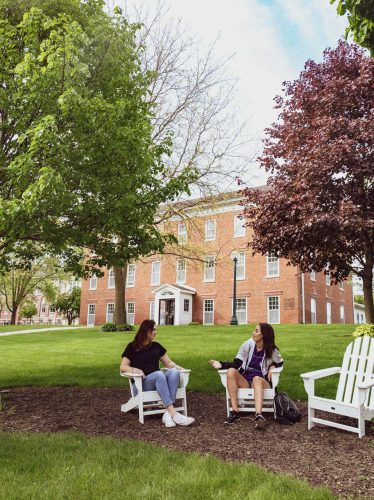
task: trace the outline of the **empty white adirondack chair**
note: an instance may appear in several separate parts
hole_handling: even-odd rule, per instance
[[[283,365],[282,367],[272,369],[272,383],[273,387],[270,389],[265,389],[264,391],[263,412],[274,412],[273,403],[276,388],[279,382],[279,378],[280,374],[283,369]],[[248,388],[246,389],[238,389],[237,393],[238,399],[238,412],[255,412],[254,399],[254,389]],[[232,409],[231,402],[227,386],[227,369],[218,370],[222,384],[225,387],[226,395],[227,416]]]
[[[159,394],[156,390],[152,391],[144,391],[142,388],[142,376],[131,373],[121,372],[121,376],[129,379],[131,393],[131,397],[127,403],[121,405],[121,412],[127,412],[138,407],[139,415],[139,419],[140,423],[144,424],[144,416],[154,414],[163,414],[165,411],[161,400]],[[180,386],[177,390],[176,399],[181,401],[180,406],[175,406],[176,410],[181,412],[187,415],[187,406],[186,389],[189,379],[190,369],[183,369],[178,372],[180,372]],[[138,392],[135,396],[134,385],[137,388]],[[167,369],[163,367],[162,371],[167,371]]]
[[[301,374],[308,397],[308,429],[312,428],[317,423],[357,433],[361,439],[365,434],[365,420],[369,420],[374,417],[374,340],[367,336],[358,338],[347,347],[343,360],[342,367],[329,368]],[[335,400],[315,396],[314,380],[338,373],[341,373]],[[358,419],[358,426],[354,427],[315,417],[315,409]]]

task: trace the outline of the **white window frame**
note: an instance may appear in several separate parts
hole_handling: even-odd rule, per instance
[[[113,303],[107,303],[106,306],[106,322],[114,322],[114,308],[115,304]],[[111,311],[108,310],[111,309]],[[111,307],[112,306],[114,307]]]
[[[235,217],[234,215],[233,224],[234,225],[233,232],[233,236],[234,238],[241,237],[245,237],[246,235],[246,229],[244,224],[243,219],[236,215]]]
[[[340,304],[339,309],[340,323],[341,323],[345,324],[346,320],[345,322],[345,308],[344,304]]]
[[[96,306],[96,304],[89,303],[87,309],[87,326],[94,326],[95,324]],[[89,322],[89,318],[92,317],[93,315],[93,323],[91,323]],[[93,313],[90,313],[90,308],[93,308]]]
[[[205,221],[205,241],[214,241],[216,238],[216,220],[214,219],[210,219]]]
[[[316,324],[317,322],[317,299],[313,297],[312,297],[310,301],[311,320],[311,324]]]
[[[133,301],[128,301],[130,302],[126,302],[126,313],[127,323],[131,325],[134,325],[135,321],[135,302]],[[129,312],[129,304],[132,304],[133,306],[133,312]]]
[[[280,272],[279,267],[280,269],[279,262],[279,258],[272,253],[266,255],[266,274],[267,278],[273,278],[278,277],[280,276]]]
[[[149,319],[154,320],[155,320],[155,301],[153,300],[154,301],[150,301],[149,312]]]
[[[325,282],[326,286],[331,286],[330,275],[330,273],[328,269],[325,271],[327,271],[325,275]]]
[[[238,324],[247,324],[247,298],[246,298],[238,297],[240,298],[236,298],[236,315],[238,322]],[[245,309],[238,309],[238,302],[240,301],[245,303]],[[244,314],[241,313],[245,312],[244,313]]]
[[[327,301],[326,304],[326,324],[331,324],[332,322],[332,305],[331,301]]]
[[[134,264],[128,264],[127,269],[126,284],[126,288],[130,288],[135,287],[136,271],[136,265]],[[131,273],[130,271],[131,269]]]
[[[204,268],[204,282],[214,282],[215,280],[215,270],[216,264],[215,259],[216,259],[214,255],[208,255],[205,257]]]
[[[189,299],[183,299],[183,312],[190,312],[191,304],[191,300]],[[188,305],[188,309],[186,311],[186,304]]]
[[[94,275],[90,277],[89,282],[89,290],[96,290],[97,288],[97,282],[98,280],[96,275],[94,273]]]
[[[107,284],[108,289],[114,289],[115,287],[115,280],[114,269],[112,268],[111,267],[108,271],[108,286]]]
[[[161,261],[153,261],[151,265],[151,286],[156,286],[160,285],[161,267]],[[156,264],[158,267],[158,271],[156,274],[155,270]]]
[[[184,222],[179,222],[178,225],[178,242],[180,245],[183,244],[187,243],[188,236],[187,233],[187,224]]]
[[[176,283],[178,284],[182,284],[186,283],[186,274],[187,266],[186,259],[181,258],[183,259],[177,259],[176,266]]]
[[[339,288],[342,292],[343,291],[345,290],[344,286],[344,282],[342,279],[339,283]]]
[[[267,299],[267,313],[268,323],[271,324],[279,324],[280,322],[280,296],[268,296]],[[271,299],[277,299],[277,302],[278,306],[275,310],[275,308],[271,308]],[[273,315],[271,314],[275,311],[277,311],[277,314]]]
[[[203,325],[214,325],[214,312],[215,308],[214,299],[204,299],[203,302]],[[207,302],[211,302],[212,306],[212,310],[210,311],[206,311],[206,306]],[[210,322],[206,321],[207,318],[206,313],[207,313],[211,314],[211,318]]]
[[[316,273],[315,271],[311,271],[309,274],[311,282],[312,281],[316,281]]]

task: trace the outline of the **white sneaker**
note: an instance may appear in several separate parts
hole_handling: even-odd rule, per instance
[[[177,412],[176,413],[173,418],[172,418],[175,423],[175,424],[183,426],[188,426],[195,422],[195,420],[194,418],[183,415]]]
[[[169,413],[170,412],[165,411],[162,418],[162,421],[166,427],[175,427],[176,425],[176,424],[173,420],[173,419]]]

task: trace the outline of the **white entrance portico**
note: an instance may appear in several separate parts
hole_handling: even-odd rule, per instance
[[[183,285],[178,285],[164,284],[154,290],[155,298],[155,316],[154,318],[157,324],[162,325],[174,325],[189,324],[192,320],[192,314],[193,296],[197,292],[194,288]]]

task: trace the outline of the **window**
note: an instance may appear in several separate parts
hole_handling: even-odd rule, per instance
[[[41,305],[41,314],[45,314],[46,310],[46,304],[44,301]]]
[[[279,277],[279,258],[272,253],[271,253],[267,255],[266,259],[267,277]]]
[[[184,299],[184,312],[189,312],[190,308],[190,300],[188,299]]]
[[[150,308],[149,317],[151,320],[155,320],[155,301],[151,301],[150,304]]]
[[[214,220],[209,220],[205,221],[205,240],[208,241],[215,240],[216,236],[216,221]]]
[[[339,286],[340,290],[344,291],[344,281],[340,281],[339,284]]]
[[[212,299],[204,299],[203,306],[203,324],[206,325],[213,325],[214,323],[214,300]]]
[[[268,306],[268,323],[273,324],[281,323],[280,322],[280,303],[279,296],[270,296],[267,298]]]
[[[243,253],[236,253],[232,256],[237,258],[236,270],[236,274],[237,280],[244,280],[245,278],[245,254]]]
[[[206,256],[205,260],[204,271],[204,281],[207,282],[214,282],[215,280],[215,257],[213,256]]]
[[[49,312],[49,313],[53,313],[57,310],[56,309],[54,305],[50,305]]]
[[[341,323],[345,323],[345,308],[343,304],[340,304],[340,321]]]
[[[239,324],[246,324],[247,322],[247,299],[245,298],[239,298],[237,299],[236,300],[236,313],[237,319]]]
[[[331,324],[332,320],[331,315],[331,302],[327,302],[326,305],[326,322],[327,324]]]
[[[186,282],[186,263],[185,259],[178,259],[177,261],[177,265],[176,282],[180,284],[182,284]]]
[[[113,322],[114,318],[114,308],[115,304],[113,303],[109,303],[107,304],[106,315],[106,322]]]
[[[328,269],[326,269],[325,280],[326,286],[330,286],[331,282],[330,284],[330,273]]]
[[[89,281],[89,289],[92,290],[96,290],[97,288],[97,277],[96,275],[92,275]]]
[[[310,280],[315,281],[316,281],[316,273],[315,271],[311,271],[310,274]]]
[[[317,302],[315,298],[311,298],[311,322],[312,324],[316,324],[317,323],[316,312],[317,306]]]
[[[134,287],[135,285],[135,264],[128,264],[127,271],[127,280],[126,287]]]
[[[115,281],[114,270],[112,267],[108,272],[108,288],[111,289],[115,288]]]
[[[153,263],[152,261],[151,274],[151,285],[154,286],[159,285],[160,283],[160,274],[161,262],[159,261],[154,261]]]
[[[235,216],[234,219],[234,237],[241,237],[245,236],[245,227],[242,218],[239,216]]]
[[[186,223],[182,222],[180,223],[178,223],[178,243],[181,244],[187,243],[187,227]]]
[[[88,311],[87,322],[87,326],[94,326],[95,322],[95,313],[96,305],[94,304],[88,304]]]
[[[127,312],[127,323],[131,325],[134,325],[135,315],[135,303],[133,302],[127,302],[126,306]]]

